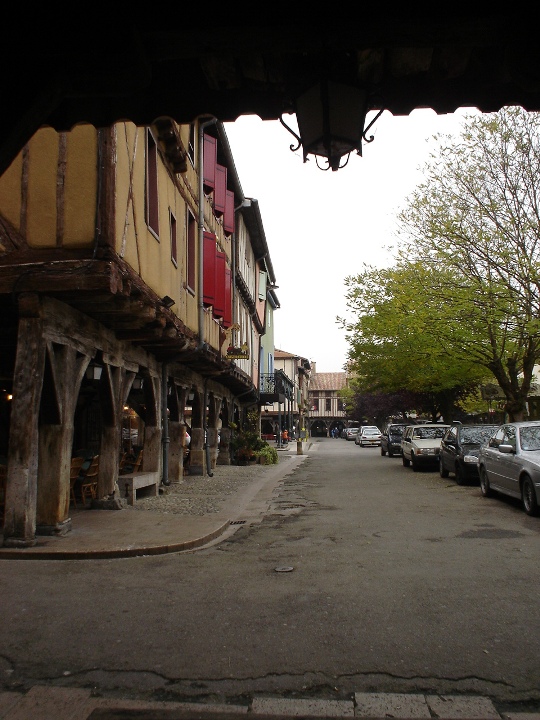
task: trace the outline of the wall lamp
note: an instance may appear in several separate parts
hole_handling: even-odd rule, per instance
[[[172,307],[175,303],[175,300],[170,297],[167,295],[161,299],[161,303],[164,307],[168,309]]]
[[[322,170],[338,171],[347,164],[352,150],[362,156],[362,140],[369,143],[375,139],[372,135],[368,138],[366,134],[385,109],[380,110],[372,122],[364,129],[365,120],[368,109],[368,92],[363,88],[341,84],[328,80],[323,80],[296,98],[295,105],[299,135],[294,132],[280,116],[280,122],[296,139],[298,144],[289,148],[295,153],[302,145],[304,162],[308,160],[308,154],[315,155],[317,167]],[[326,158],[327,166],[320,166],[317,157]],[[347,156],[345,162],[341,163],[343,156]]]

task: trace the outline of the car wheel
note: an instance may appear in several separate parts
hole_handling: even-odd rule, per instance
[[[539,508],[536,496],[534,485],[530,477],[525,475],[522,485],[522,499],[524,508],[526,513],[531,516],[535,516],[539,514]]]
[[[455,477],[457,485],[462,486],[465,484],[466,480],[464,474],[464,472],[462,466],[457,463],[456,464],[455,473]]]
[[[392,450],[389,449],[388,451],[388,455],[389,457],[393,457],[394,456],[394,452],[393,454]]]
[[[404,456],[402,456],[402,460],[404,468],[405,467],[409,467],[410,465],[410,460],[408,459]]]
[[[480,490],[483,497],[491,497],[492,493],[486,471],[483,466],[479,469],[480,483]]]
[[[440,457],[439,462],[439,473],[441,478],[447,478],[449,475],[449,471],[445,469],[442,459]]]
[[[416,460],[415,461],[415,457],[414,453],[411,453],[411,463],[413,471],[417,472],[418,470],[418,464]]]
[[[381,456],[385,456],[386,454],[386,452],[382,446],[381,447],[380,451],[381,455]]]

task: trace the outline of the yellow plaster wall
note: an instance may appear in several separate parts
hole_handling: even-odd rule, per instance
[[[21,208],[21,188],[22,156],[20,153],[4,174],[0,176],[0,196],[1,202],[0,211],[3,217],[18,231],[20,230]]]
[[[21,218],[23,211],[26,219],[26,241],[30,247],[67,247],[92,245],[94,238],[97,180],[97,131],[90,125],[77,127],[63,136],[50,128],[39,129],[0,180],[0,211],[17,230],[21,230]],[[59,168],[60,153],[59,149],[62,136],[66,139],[67,147],[65,168]],[[64,216],[58,221],[59,207]],[[63,173],[63,188],[58,187]],[[26,163],[22,163],[24,154],[27,153]],[[26,166],[26,178],[22,175]]]
[[[96,129],[92,126],[76,126],[67,136],[67,161],[64,190],[64,228],[62,246],[67,247],[86,246],[93,243],[95,234],[98,173],[98,142]]]
[[[58,134],[52,129],[46,128],[39,131],[34,135],[29,144],[29,164],[27,200],[27,229],[26,238],[28,245],[35,247],[55,247],[57,243],[57,216],[56,207],[58,160]]]
[[[159,239],[150,231],[146,223],[145,192],[146,130],[127,123],[119,123],[115,126],[116,164],[116,217],[115,250],[144,280],[160,297],[167,295],[176,301],[172,309],[189,328],[198,333],[199,313],[197,286],[194,295],[186,289],[187,275],[187,212],[188,206],[197,221],[198,182],[196,170],[188,160],[188,171],[179,175],[171,175],[164,163],[158,162],[159,224]],[[205,228],[216,233],[220,244],[230,259],[231,241],[223,236],[222,225],[214,216],[210,199],[204,198]],[[206,341],[215,347],[219,348],[219,326],[207,312],[204,319]],[[177,264],[173,264],[171,256],[170,211],[175,215],[177,232]],[[180,127],[181,136],[187,147],[188,129]],[[199,247],[197,236],[195,246],[197,268]],[[198,282],[197,271],[194,282]]]

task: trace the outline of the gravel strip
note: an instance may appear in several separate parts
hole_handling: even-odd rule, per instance
[[[137,499],[134,505],[129,507],[136,511],[159,511],[165,513],[181,515],[204,515],[219,512],[228,496],[236,492],[253,480],[271,472],[275,465],[262,465],[256,464],[247,466],[225,465],[216,466],[213,471],[213,476],[185,476],[183,480],[166,487],[161,487],[159,496],[153,497],[148,497]]]

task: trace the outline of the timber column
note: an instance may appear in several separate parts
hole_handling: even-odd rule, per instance
[[[39,447],[38,420],[43,380],[45,357],[45,345],[40,301],[36,294],[23,294],[19,295],[19,325],[16,357],[13,382],[13,394],[8,455],[8,471],[6,495],[3,544],[7,547],[30,547],[35,545],[37,482]]]

